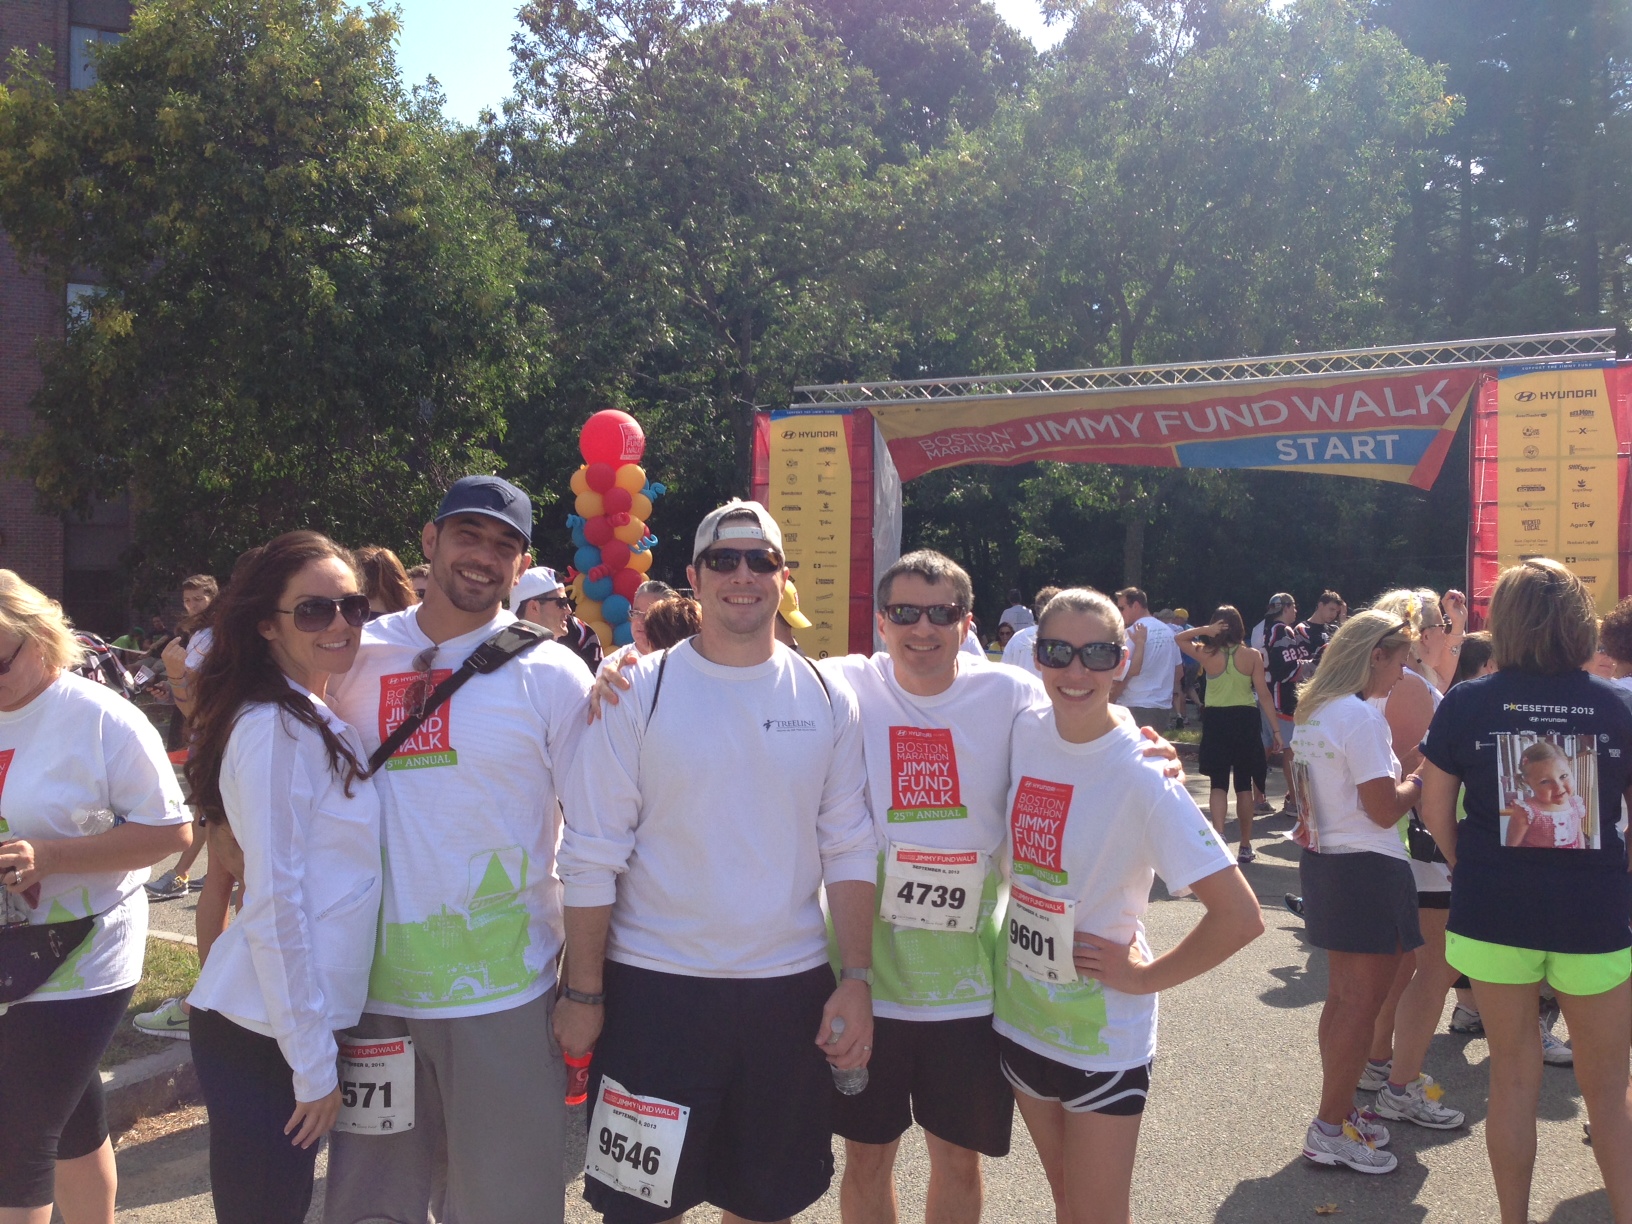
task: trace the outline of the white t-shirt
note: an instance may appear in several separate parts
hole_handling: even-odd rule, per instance
[[[191,672],[196,672],[202,665],[213,643],[213,628],[205,627],[190,635],[184,661],[184,667]]]
[[[135,706],[106,686],[66,672],[20,710],[0,713],[0,840],[57,840],[103,831],[108,812],[129,822],[155,826],[185,824],[190,817],[158,732]],[[146,867],[125,872],[61,873],[43,877],[38,905],[32,909],[8,892],[8,910],[24,913],[32,924],[44,924],[102,914],[89,937],[27,1001],[73,999],[104,994],[136,984],[141,977],[147,928]]]
[[[326,1095],[337,1086],[335,1031],[356,1024],[364,1008],[377,932],[381,886],[380,805],[374,781],[354,778],[349,788],[334,774],[320,733],[267,702],[246,707],[232,728],[222,763],[220,786],[228,822],[245,858],[245,906],[215,943],[189,1000],[193,1005],[218,1012],[250,1030],[275,1038],[293,1072],[295,1099],[310,1102]],[[356,731],[340,721],[313,695],[295,685],[363,766],[367,758]]]
[[[666,651],[647,655],[627,673],[633,685],[584,735],[565,792],[566,823],[558,858],[566,905],[612,907],[607,958],[635,967],[696,977],[763,978],[799,973],[827,962],[827,934],[819,898],[823,882],[875,881],[878,846],[866,801],[866,777],[856,700],[846,685],[819,677],[812,664],[778,642],[769,661],[749,667],[722,666],[701,657],[691,638]]]
[[[1294,758],[1301,777],[1306,768],[1320,853],[1369,851],[1408,860],[1407,850],[1394,826],[1379,827],[1364,811],[1357,793],[1359,784],[1384,777],[1399,780],[1402,769],[1392,749],[1389,727],[1381,711],[1358,696],[1346,695],[1326,703],[1294,728],[1293,744]]]
[[[583,729],[591,677],[577,656],[557,642],[543,642],[487,675],[475,675],[412,736],[378,775],[386,869],[379,938],[369,988],[369,1012],[445,1019],[492,1013],[526,1004],[552,987],[562,938],[559,886],[552,874],[559,827],[558,791]],[[365,624],[357,662],[330,682],[329,706],[356,730],[371,753],[404,718],[404,698],[416,682],[412,660],[432,644],[419,627],[416,607]],[[441,643],[432,662],[431,686],[441,683],[482,642],[516,618],[502,609],[483,627]]]
[[[1175,641],[1171,627],[1153,616],[1147,615],[1135,622],[1135,627],[1143,627],[1147,634],[1138,672],[1131,674],[1118,700],[1127,707],[1168,708],[1172,702],[1175,680],[1175,669],[1182,664],[1182,655]]]
[[[1002,662],[1007,665],[1018,667],[1041,679],[1034,655],[1034,647],[1038,631],[1034,624],[1016,632],[1004,648]]]
[[[986,655],[975,634],[971,630],[964,638],[960,645],[960,652],[971,655],[982,662],[986,661]]]
[[[1006,801],[1009,782],[1010,740],[1000,729],[1023,711],[1047,700],[1039,683],[1023,672],[998,664],[967,665],[960,657],[958,675],[946,692],[927,697],[910,694],[898,684],[890,655],[832,657],[819,664],[825,676],[840,679],[854,691],[860,709],[871,811],[881,850],[879,876],[882,902],[884,856],[891,842],[930,849],[973,850],[984,856],[987,868],[978,929],[965,933],[894,925],[875,915],[873,941],[874,1015],[907,1020],[958,1019],[992,1014],[992,967],[997,937],[995,918],[1001,862],[1007,838]]]
[[[1030,608],[1023,604],[1015,604],[1006,608],[1000,617],[999,625],[1006,624],[1012,625],[1016,631],[1035,625],[1035,617]]]
[[[1052,707],[1022,713],[1014,723],[1009,801],[1013,888],[1046,898],[1076,903],[1074,929],[1118,941],[1134,940],[1149,959],[1142,920],[1154,876],[1159,873],[1170,892],[1232,866],[1232,859],[1182,784],[1163,776],[1164,763],[1143,757],[1145,743],[1136,729],[1122,725],[1088,744],[1067,743],[1057,733]],[[1156,1051],[1157,995],[1126,995],[1087,978],[1057,983],[1037,981],[1011,968],[1000,948],[995,1021],[997,1032],[1047,1058],[1088,1071],[1122,1070],[1149,1063]]]

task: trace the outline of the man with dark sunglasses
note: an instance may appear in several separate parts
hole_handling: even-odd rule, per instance
[[[512,1224],[562,1220],[565,1070],[549,1036],[562,931],[559,892],[552,875],[559,820],[556,796],[581,734],[590,676],[568,651],[547,641],[470,680],[428,716],[375,776],[381,795],[385,874],[379,937],[359,1039],[412,1037],[415,1068],[413,1128],[378,1134],[337,1131],[332,1135],[325,1219],[338,1224],[378,1219],[425,1220],[436,1188],[445,1187],[445,1218]],[[356,664],[328,693],[328,702],[373,751],[481,644],[515,619],[502,604],[528,567],[533,508],[526,493],[496,476],[471,476],[454,483],[420,540],[430,567],[423,603],[366,624]]]
[[[875,904],[876,848],[855,697],[775,639],[774,623],[787,578],[780,527],[759,503],[736,501],[707,515],[696,534],[689,578],[702,609],[701,632],[630,666],[631,688],[584,734],[564,798],[567,820],[559,855],[567,928],[566,984],[554,1029],[568,1057],[594,1050],[589,1089],[591,1120],[585,1198],[611,1224],[656,1224],[711,1201],[731,1220],[786,1220],[822,1197],[833,1173],[829,1119],[835,1072],[864,1067],[872,1050],[870,933]],[[819,897],[824,884],[840,950],[837,987]]]
[[[593,675],[602,662],[602,651],[598,638],[584,623],[573,615],[573,605],[555,571],[548,567],[533,567],[524,572],[511,593],[510,606],[518,618],[540,625],[583,662]]]

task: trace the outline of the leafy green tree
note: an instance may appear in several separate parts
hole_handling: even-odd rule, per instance
[[[41,59],[19,53],[0,96],[0,220],[20,249],[59,272],[91,268],[98,288],[62,346],[46,353],[36,432],[7,441],[49,507],[70,511],[130,489],[137,510],[135,566],[148,589],[192,568],[226,569],[238,551],[280,530],[312,525],[350,542],[407,542],[451,477],[493,466],[506,403],[519,392],[529,361],[515,290],[525,254],[518,230],[475,152],[474,136],[444,126],[435,96],[408,98],[397,84],[391,46],[396,21],[378,6],[365,14],[334,0],[155,0],[137,7],[128,37],[99,51],[95,87],[59,96]]]

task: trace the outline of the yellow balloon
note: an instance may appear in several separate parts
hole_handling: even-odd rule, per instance
[[[638,464],[630,463],[618,467],[615,471],[615,486],[626,489],[632,494],[638,493],[647,483],[647,478],[643,469]]]
[[[639,493],[634,493],[632,497],[632,504],[629,512],[634,519],[649,520],[653,511],[653,505],[650,499]]]
[[[591,491],[577,494],[575,505],[576,512],[585,519],[590,519],[601,516],[604,512],[604,503],[602,495]]]
[[[574,614],[580,620],[587,624],[604,620],[600,602],[586,599],[580,598],[575,600]]]
[[[574,578],[568,588],[572,595],[575,602],[581,601],[583,597],[583,586],[585,581],[584,576],[581,574]]]
[[[577,495],[581,495],[590,492],[586,477],[587,465],[581,465],[573,474],[570,481],[571,490]]]
[[[629,523],[614,529],[614,537],[619,540],[631,546],[637,544],[647,533],[647,524],[639,518],[632,518]]]
[[[651,551],[632,552],[627,567],[640,573],[645,573],[650,570],[653,560],[653,555]]]
[[[616,648],[613,638],[613,631],[610,625],[603,621],[588,622],[588,627],[598,636],[604,654]]]

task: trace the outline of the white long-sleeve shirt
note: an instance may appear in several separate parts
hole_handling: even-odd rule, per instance
[[[809,663],[779,644],[771,660],[751,667],[725,667],[704,659],[689,641],[645,658],[629,672],[633,687],[584,735],[564,793],[565,830],[557,858],[566,906],[613,906],[607,956],[631,966],[698,977],[763,978],[802,972],[827,962],[827,941],[819,894],[823,882],[875,881],[877,844],[867,804],[861,733],[855,699],[844,683],[821,680]]]
[[[214,945],[189,1000],[194,1006],[214,1011],[255,1032],[274,1037],[292,1069],[295,1099],[308,1102],[325,1096],[337,1086],[335,1030],[354,1026],[364,1009],[379,914],[382,876],[379,801],[374,782],[355,779],[347,789],[332,770],[321,734],[270,703],[246,707],[234,725],[223,759],[220,780],[223,808],[244,856],[245,907]],[[361,762],[367,764],[359,735],[308,693],[315,709]]]

